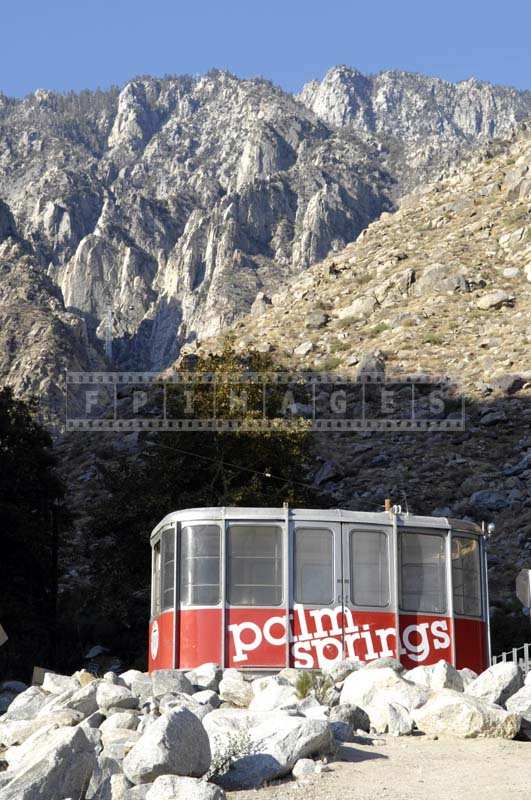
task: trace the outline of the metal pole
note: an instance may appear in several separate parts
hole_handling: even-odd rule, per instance
[[[290,513],[289,506],[286,502],[284,505],[284,520],[285,524],[284,543],[283,552],[284,550],[284,563],[283,578],[285,597],[286,631],[285,654],[285,666],[290,668],[291,654],[291,636],[290,613],[292,589],[291,584],[292,562],[292,544],[290,534]]]
[[[178,634],[180,627],[180,568],[180,552],[179,541],[177,533],[180,528],[180,523],[173,524],[174,544],[174,573],[173,606],[174,612],[173,635],[173,668],[175,669],[180,662],[180,637]]]
[[[481,545],[483,552],[483,568],[484,602],[485,604],[484,617],[486,625],[487,637],[487,646],[488,654],[487,663],[489,663],[492,656],[491,634],[490,625],[490,604],[489,593],[488,576],[487,539],[484,534],[481,538]]]
[[[220,546],[220,586],[221,608],[220,618],[221,632],[221,637],[220,646],[221,652],[220,665],[223,670],[226,666],[226,609],[227,559],[226,555],[227,549],[226,544],[227,534],[226,511],[225,506],[222,509],[222,516],[220,530],[221,539]]]
[[[446,566],[446,587],[447,597],[446,612],[449,618],[451,627],[451,662],[454,667],[456,666],[456,635],[455,620],[453,602],[453,579],[451,550],[452,544],[452,532],[450,527],[447,531],[445,552]]]
[[[400,617],[399,606],[400,599],[399,596],[400,592],[399,571],[398,538],[398,519],[396,514],[391,511],[392,519],[392,535],[393,557],[393,586],[395,609],[395,625],[396,633],[395,637],[396,645],[396,658],[400,663],[401,657]]]

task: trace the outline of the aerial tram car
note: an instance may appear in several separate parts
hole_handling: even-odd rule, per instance
[[[381,657],[397,657],[407,669],[443,660],[480,672],[489,666],[490,644],[485,536],[481,527],[468,521],[403,513],[399,507],[376,513],[336,510],[269,508],[209,507],[170,512],[152,532],[152,592],[149,634],[149,669],[191,669],[206,662],[258,672],[292,667],[312,669],[325,668],[344,658],[366,662]]]

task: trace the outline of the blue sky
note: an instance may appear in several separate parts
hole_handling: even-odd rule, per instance
[[[435,75],[454,81],[472,77],[531,90],[531,0],[442,0],[410,0],[362,0],[260,0],[143,0],[21,0],[3,3],[0,15],[0,92],[17,97],[40,88],[59,90],[105,87],[145,73],[156,75],[204,72],[212,67],[225,68],[241,76],[265,76],[289,90],[298,90],[306,81],[321,76],[333,65],[345,63],[370,73],[393,67]]]

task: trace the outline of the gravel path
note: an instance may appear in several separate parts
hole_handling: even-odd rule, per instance
[[[253,791],[229,792],[227,796],[232,800],[505,800],[529,797],[531,784],[531,743],[493,739],[477,740],[435,740],[421,735],[403,738],[378,737],[370,744],[358,743],[344,746],[338,755],[344,760],[331,763],[329,771],[297,783],[292,781]]]

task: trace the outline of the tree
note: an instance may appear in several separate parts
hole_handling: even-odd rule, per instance
[[[150,434],[143,440],[140,460],[123,459],[123,463],[106,475],[108,497],[98,509],[88,544],[94,567],[94,596],[87,599],[87,609],[99,616],[99,627],[107,631],[113,652],[131,659],[138,655],[140,665],[145,653],[150,589],[150,532],[166,513],[180,508],[223,505],[280,506],[286,501],[293,505],[319,505],[318,494],[304,480],[310,449],[310,433],[304,425],[294,425],[292,429],[252,433],[230,432],[187,433],[183,432]],[[201,361],[195,369],[212,373],[219,379],[229,373],[272,370],[270,358],[252,353],[243,364],[228,348],[222,354]],[[231,401],[229,384],[217,390],[217,411],[221,415]],[[209,389],[198,390],[195,401],[206,417],[211,414]],[[256,392],[261,396],[261,386],[248,387],[250,409],[246,414],[247,420],[256,416]],[[280,417],[282,397],[280,392],[270,400]]]
[[[3,388],[0,392],[0,621],[10,637],[0,654],[5,671],[17,676],[26,675],[35,663],[53,665],[55,658],[55,639],[57,620],[57,590],[58,532],[64,489],[55,472],[51,437],[35,420],[32,406],[14,398],[10,388]]]

